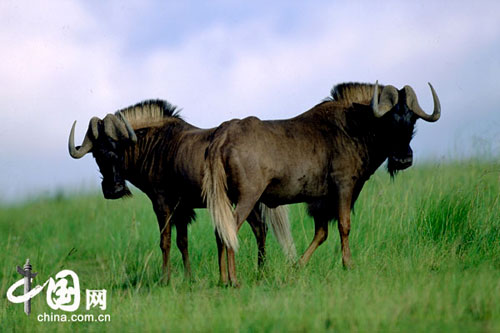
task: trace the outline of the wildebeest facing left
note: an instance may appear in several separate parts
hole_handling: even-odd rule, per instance
[[[160,245],[163,255],[163,279],[168,281],[170,277],[170,264],[171,225],[177,228],[177,245],[182,254],[185,275],[189,277],[191,273],[188,251],[187,226],[194,218],[194,208],[201,208],[205,206],[201,196],[201,190],[204,168],[204,153],[214,129],[199,129],[182,120],[176,107],[165,101],[157,100],[150,100],[105,116],[104,120],[94,117],[90,120],[89,127],[81,147],[75,147],[74,138],[75,120],[69,136],[69,153],[74,158],[80,158],[91,151],[103,176],[102,189],[105,199],[116,199],[130,194],[124,180],[128,180],[146,194],[151,200],[157,217],[161,235]],[[258,262],[261,267],[265,254],[265,244],[267,228],[262,219],[268,221],[285,252],[291,257],[295,257],[295,249],[290,231],[285,208],[271,209],[257,203],[247,218],[256,237],[258,246]],[[227,283],[226,257],[221,243],[216,233],[218,241],[220,274],[222,283]]]
[[[341,239],[342,260],[345,267],[351,267],[351,256],[348,240],[350,228],[350,212],[364,184],[380,165],[388,158],[388,170],[391,175],[412,165],[412,151],[409,144],[414,132],[414,124],[418,118],[433,122],[440,118],[440,103],[437,95],[430,84],[435,108],[431,115],[425,113],[419,105],[413,89],[406,85],[401,91],[394,87],[352,83],[338,85],[332,89],[331,98],[293,119],[270,121],[261,121],[254,117],[226,122],[217,129],[207,151],[207,160],[203,190],[216,227],[228,247],[229,267],[234,267],[234,249],[237,245],[236,233],[256,202],[261,201],[270,207],[299,202],[306,202],[315,223],[315,236],[298,263],[306,264],[315,250],[327,238],[329,221],[337,219]],[[235,270],[230,271],[229,280],[237,284]],[[234,216],[230,213],[232,208],[231,203],[235,203]]]

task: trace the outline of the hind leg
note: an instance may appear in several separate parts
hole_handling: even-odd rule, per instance
[[[315,227],[315,232],[314,237],[311,243],[307,249],[301,257],[298,262],[298,266],[302,267],[307,264],[315,250],[327,239],[328,235],[328,220],[323,217],[314,217]]]
[[[240,193],[240,197],[238,202],[234,211],[234,216],[238,232],[242,224],[248,217],[250,213],[255,206],[262,192],[260,191],[252,194],[248,193],[246,194]],[[235,253],[234,249],[227,248],[227,256],[229,280],[232,286],[238,287],[239,285],[236,275]]]
[[[267,226],[261,217],[261,213],[257,206],[249,213],[247,220],[251,227],[256,239],[258,250],[258,265],[259,269],[262,269],[265,262],[266,255],[266,251],[265,246],[267,234]]]
[[[215,231],[215,235],[217,244],[218,252],[218,259],[220,278],[220,283],[223,287],[224,286],[228,285],[228,275],[227,260],[226,256],[227,256],[226,248],[219,236],[217,231]]]

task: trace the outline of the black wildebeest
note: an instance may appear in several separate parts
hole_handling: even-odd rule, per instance
[[[182,120],[176,107],[165,101],[157,100],[149,100],[105,116],[103,120],[93,117],[90,121],[86,135],[80,147],[75,147],[74,138],[75,121],[71,130],[68,143],[70,155],[74,158],[80,158],[91,151],[103,176],[102,189],[105,199],[117,199],[131,194],[124,181],[129,181],[146,194],[152,202],[157,218],[161,235],[160,245],[163,256],[163,279],[168,281],[170,277],[170,264],[171,226],[175,225],[177,232],[177,245],[182,254],[185,274],[188,278],[191,274],[188,249],[187,226],[195,217],[194,208],[205,207],[201,194],[201,189],[205,162],[204,155],[214,129],[199,129]],[[295,249],[289,228],[286,210],[282,207],[271,209],[257,203],[248,216],[248,220],[255,235],[258,246],[258,264],[262,265],[265,254],[266,226],[262,219],[267,220],[285,252],[291,257],[295,256]],[[227,282],[226,255],[216,232],[219,254],[219,264],[222,284]]]
[[[388,158],[388,170],[391,175],[412,165],[412,152],[410,145],[416,120],[420,118],[432,122],[440,118],[440,103],[437,95],[430,84],[435,108],[431,115],[425,113],[419,105],[414,91],[409,85],[400,90],[392,86],[348,83],[338,85],[332,89],[331,97],[308,111],[292,119],[271,121],[262,121],[254,117],[223,123],[216,131],[207,151],[207,160],[203,191],[214,223],[228,247],[229,280],[237,284],[234,266],[234,252],[237,242],[236,233],[256,202],[262,202],[270,207],[299,202],[306,202],[315,223],[315,235],[310,245],[300,259],[299,264],[306,264],[317,247],[327,239],[329,221],[337,219],[341,240],[343,267],[351,267],[351,255],[348,240],[351,210],[364,184],[380,165]],[[236,205],[233,214],[231,203]]]

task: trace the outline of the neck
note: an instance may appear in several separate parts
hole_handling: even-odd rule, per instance
[[[388,157],[388,144],[387,129],[382,119],[378,119],[371,116],[371,110],[369,106],[365,108],[359,108],[346,113],[346,126],[348,134],[353,141],[360,145],[359,151],[362,156],[360,156],[362,161],[366,161],[366,166],[362,168],[365,172],[364,178],[368,179],[380,166]]]
[[[165,168],[172,159],[176,146],[179,141],[175,139],[185,128],[191,126],[178,118],[170,121],[162,126],[145,128],[136,131],[137,141],[135,145],[126,149],[125,154],[125,178],[144,192],[148,193],[154,185],[161,183],[164,178],[169,177],[162,171],[166,171],[170,168]],[[161,172],[159,168],[163,169]]]

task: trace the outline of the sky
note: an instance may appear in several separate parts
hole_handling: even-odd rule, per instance
[[[238,2],[226,0],[214,1],[19,1],[1,0],[0,9],[0,202],[9,202],[42,194],[100,188],[100,177],[96,163],[90,155],[76,161],[68,155],[67,142],[72,122],[77,120],[76,141],[81,143],[91,117],[105,115],[147,99],[160,98],[180,107],[185,120],[201,128],[215,127],[225,120],[253,115],[263,119],[281,119],[293,117],[309,109],[326,97],[333,85],[344,82],[379,82],[400,88],[409,84],[416,92],[421,106],[430,113],[433,107],[431,93],[427,83],[431,81],[441,101],[442,115],[437,123],[417,122],[417,133],[412,142],[415,162],[461,159],[479,155],[500,156],[500,1],[264,1]]]

